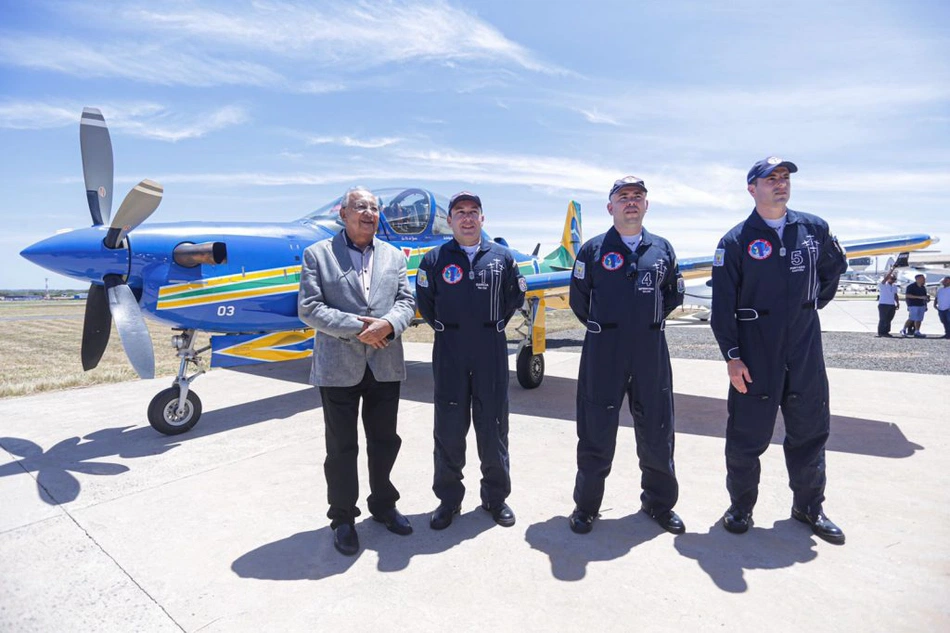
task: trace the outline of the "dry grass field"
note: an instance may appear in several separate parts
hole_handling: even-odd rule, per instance
[[[85,302],[81,300],[55,301],[0,301],[0,318],[5,334],[0,339],[0,398],[14,397],[55,390],[137,379],[124,354],[118,335],[114,328],[106,351],[98,367],[88,372],[82,371],[80,353]],[[156,376],[167,376],[171,380],[178,371],[178,359],[170,344],[171,328],[146,319],[152,336],[156,361]],[[579,327],[576,319],[568,309],[547,312],[546,321],[548,331],[552,332]],[[432,342],[432,330],[424,324],[410,329],[404,334],[404,340],[416,342]],[[521,322],[520,317],[515,317],[509,327],[509,338],[515,338],[514,329]],[[196,347],[207,345],[208,334],[200,334]],[[203,357],[206,367],[211,358],[208,352]]]

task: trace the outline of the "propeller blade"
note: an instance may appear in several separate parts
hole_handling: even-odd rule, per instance
[[[87,200],[94,225],[101,225],[109,221],[112,205],[113,171],[113,155],[110,135],[103,116],[99,110],[94,108],[84,108],[81,119],[80,138],[83,169]]]
[[[154,377],[155,369],[154,353],[151,338],[137,301],[128,285],[117,275],[106,275],[105,280],[108,297],[108,304],[126,354],[134,370],[142,379],[150,379]]]
[[[110,337],[112,320],[106,290],[102,285],[91,284],[86,301],[81,350],[82,366],[85,371],[95,368],[98,364],[107,346]]]
[[[110,228],[104,241],[106,248],[115,249],[125,238],[128,233],[142,223],[154,212],[161,202],[163,193],[163,188],[159,183],[146,179],[139,183],[126,195],[110,225]]]

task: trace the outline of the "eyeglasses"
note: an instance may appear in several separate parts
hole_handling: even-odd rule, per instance
[[[375,205],[363,202],[353,204],[346,207],[354,210],[361,213],[369,211],[370,213],[377,214],[379,213],[379,207]]]
[[[627,279],[634,279],[637,275],[638,269],[639,253],[633,252],[629,259],[630,262],[627,268],[626,275]]]

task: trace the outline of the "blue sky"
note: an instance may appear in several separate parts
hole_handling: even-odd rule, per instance
[[[0,166],[3,170],[0,247],[0,288],[51,287],[83,287],[82,283],[54,276],[18,257],[19,250],[61,228],[89,225],[77,139],[82,107],[100,107],[111,129],[116,169],[114,211],[130,187],[146,176],[163,184],[166,195],[152,221],[276,221],[297,219],[357,183],[377,187],[419,184],[447,195],[464,188],[481,194],[489,233],[504,236],[520,250],[555,248],[569,199],[582,203],[586,238],[607,229],[606,195],[613,180],[629,173],[644,178],[651,192],[646,227],[670,239],[681,256],[710,255],[719,237],[752,210],[744,175],[755,160],[773,153],[798,163],[790,207],[823,215],[841,239],[923,231],[950,241],[950,5],[942,0],[753,2],[507,0],[391,2],[136,2],[0,0]]]

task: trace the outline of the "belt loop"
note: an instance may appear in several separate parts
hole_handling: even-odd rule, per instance
[[[760,315],[756,309],[752,308],[738,308],[736,311],[736,319],[739,321],[753,321],[758,319]]]
[[[434,320],[433,329],[437,332],[441,332],[445,330],[445,327],[443,323],[438,320]]]
[[[592,321],[588,320],[586,324],[587,328],[589,332],[597,334],[601,333],[602,329],[599,323]]]

